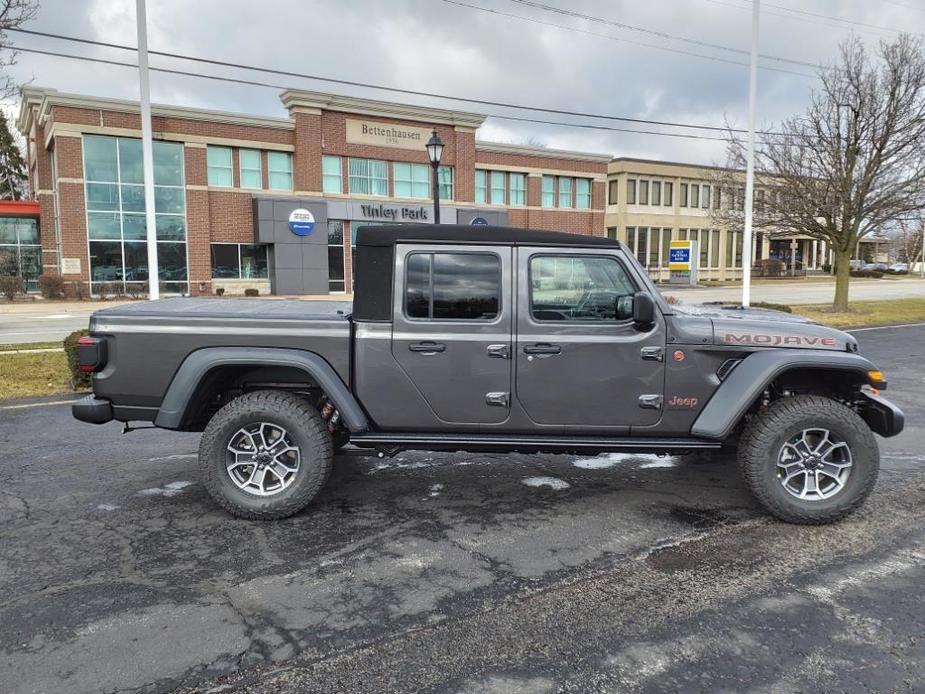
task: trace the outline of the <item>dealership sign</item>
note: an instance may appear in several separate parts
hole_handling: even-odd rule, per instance
[[[680,284],[697,284],[697,242],[689,240],[679,240],[677,241],[670,241],[668,262],[669,274],[669,282]]]
[[[298,208],[290,213],[288,220],[288,225],[291,232],[296,235],[303,237],[309,235],[313,230],[315,226],[315,219],[313,215],[309,210],[302,208]]]
[[[425,144],[431,135],[430,129],[403,125],[396,125],[370,120],[346,119],[346,139],[347,143],[406,149],[419,151],[423,153]]]

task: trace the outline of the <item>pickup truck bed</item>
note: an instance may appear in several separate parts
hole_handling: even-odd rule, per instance
[[[120,419],[152,420],[178,368],[192,352],[203,347],[275,347],[309,351],[323,358],[346,384],[350,379],[350,302],[325,301],[194,298],[176,298],[152,302],[140,302],[104,309],[95,313],[90,322],[91,333],[107,336],[108,366],[94,378],[94,390],[97,396],[111,400],[115,416]]]

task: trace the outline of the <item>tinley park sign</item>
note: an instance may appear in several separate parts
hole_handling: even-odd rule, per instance
[[[427,207],[417,206],[404,206],[368,203],[369,204],[359,204],[360,211],[360,215],[363,219],[396,222],[404,221],[421,223],[430,221]]]
[[[424,146],[431,134],[429,129],[410,126],[388,124],[375,121],[352,119],[346,119],[346,142],[354,144],[362,144],[424,151]]]

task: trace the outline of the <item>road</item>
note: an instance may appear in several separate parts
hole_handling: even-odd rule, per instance
[[[92,311],[78,311],[60,312],[51,311],[31,313],[0,313],[0,344],[17,344],[61,340],[74,330],[86,328]]]
[[[906,410],[909,428],[896,439],[882,440],[883,466],[877,490],[859,514],[835,526],[803,527],[775,523],[754,506],[729,461],[622,456],[585,459],[568,456],[408,454],[389,460],[339,456],[329,485],[308,511],[283,522],[236,521],[218,509],[198,481],[195,460],[198,435],[144,430],[121,436],[118,425],[79,425],[61,404],[0,410],[0,654],[0,691],[9,694],[40,692],[649,692],[925,691],[925,435],[922,398],[925,327],[858,332],[862,348],[889,375],[891,397]]]
[[[87,327],[89,316],[93,308],[78,304],[66,306],[66,311],[60,308],[28,313],[0,313],[0,344],[7,344],[59,340],[74,330]],[[797,282],[783,281],[753,284],[752,300],[789,304],[825,303],[832,301],[834,286],[831,282],[811,281]],[[905,280],[871,280],[855,281],[851,288],[851,300],[865,300],[925,297],[925,280],[909,279]],[[710,301],[738,301],[741,297],[741,289],[735,286],[725,287],[688,289],[682,288],[662,288],[663,293],[677,296],[685,303],[700,303]]]
[[[834,281],[791,281],[781,280],[760,282],[752,285],[752,301],[762,301],[792,305],[800,304],[829,303],[834,299]],[[851,301],[909,298],[925,298],[925,280],[915,279],[882,279],[880,280],[853,280],[850,286],[849,297]],[[687,303],[701,303],[711,301],[739,301],[741,297],[741,286],[729,286],[727,287],[687,289],[662,288],[663,293],[675,295]]]

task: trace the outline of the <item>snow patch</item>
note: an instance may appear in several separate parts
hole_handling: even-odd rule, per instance
[[[646,463],[640,466],[640,468],[672,468],[678,465],[677,461],[671,458],[662,459]]]
[[[169,497],[174,496],[180,493],[187,487],[192,485],[193,483],[189,481],[184,481],[182,480],[169,483],[162,487],[145,489],[139,491],[138,494],[144,496],[162,496]]]
[[[166,456],[149,458],[149,462],[166,461],[172,460],[189,459],[194,459],[198,457],[198,454],[194,453],[190,453],[186,454],[174,454]]]
[[[438,497],[441,493],[444,488],[444,484],[437,483],[432,485],[431,484],[429,496],[432,497]]]
[[[116,505],[106,504],[99,504],[96,508],[98,510],[110,512],[118,509],[120,507]]]
[[[562,490],[570,488],[570,484],[564,480],[558,478],[547,476],[537,476],[533,477],[528,477],[521,480],[524,485],[535,488],[547,486],[554,490]]]
[[[646,461],[640,467],[644,468],[653,467],[674,467],[677,463],[671,458],[654,454],[632,453],[609,453],[594,457],[573,459],[572,464],[576,467],[589,470],[607,469],[626,462],[635,462]]]

